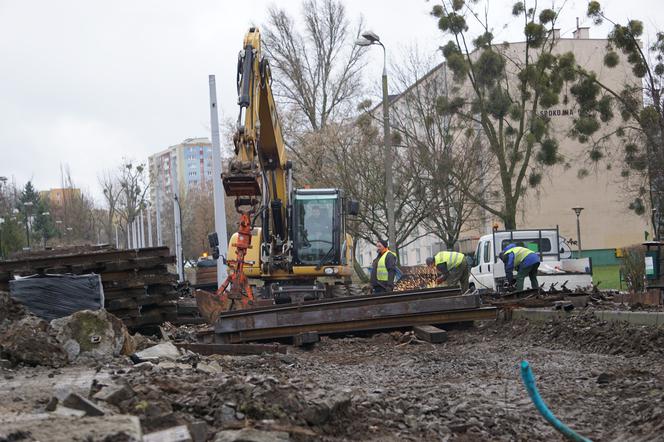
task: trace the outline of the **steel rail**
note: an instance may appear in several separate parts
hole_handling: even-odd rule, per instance
[[[220,319],[254,315],[263,312],[278,312],[290,310],[295,310],[299,311],[324,309],[351,304],[359,306],[362,305],[373,305],[410,300],[457,296],[461,295],[459,288],[432,288],[430,289],[420,289],[403,292],[393,292],[383,295],[367,295],[328,299],[307,301],[301,303],[283,304],[225,312],[220,315]]]
[[[314,332],[320,335],[397,328],[419,325],[438,324],[479,320],[488,320],[496,318],[497,309],[493,307],[482,307],[477,309],[436,312],[421,314],[373,318],[357,321],[346,321],[321,324],[307,324],[297,325],[223,333],[217,333],[217,337],[228,342],[235,343],[257,340],[265,340],[288,337],[307,332]]]

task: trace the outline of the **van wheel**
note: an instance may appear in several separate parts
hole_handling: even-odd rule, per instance
[[[469,290],[472,292],[476,291],[475,290],[475,285],[474,283],[470,283],[469,286]]]

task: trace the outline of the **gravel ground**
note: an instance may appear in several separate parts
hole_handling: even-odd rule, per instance
[[[471,329],[450,331],[448,343],[434,345],[414,340],[411,335],[396,332],[365,337],[325,338],[311,350],[293,349],[289,354],[239,357],[221,356],[203,357],[191,356],[178,362],[138,369],[125,359],[100,367],[28,368],[0,368],[0,418],[4,412],[42,412],[57,383],[61,387],[69,378],[96,380],[90,394],[109,382],[129,383],[136,395],[115,405],[104,404],[111,413],[137,414],[146,433],[181,423],[206,421],[210,432],[249,425],[268,430],[287,430],[294,440],[394,440],[563,440],[536,412],[520,381],[518,365],[524,358],[531,363],[541,395],[555,414],[578,432],[595,440],[664,440],[664,344],[664,330],[606,324],[586,316],[556,323],[530,324],[525,322],[487,323]]]

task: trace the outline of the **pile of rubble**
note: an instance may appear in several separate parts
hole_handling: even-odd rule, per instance
[[[544,322],[532,322],[525,320],[519,320],[504,322],[487,323],[479,329],[483,335],[502,336],[508,336],[514,339],[527,340],[537,345],[565,349],[571,348],[587,352],[631,356],[654,355],[664,355],[664,328],[633,325],[626,322],[609,322],[598,319],[590,308],[562,320],[558,319]]]
[[[96,363],[122,355],[134,353],[135,345],[124,324],[116,317],[104,310],[94,311],[80,311],[69,316],[48,322],[31,314],[22,306],[11,298],[7,292],[0,292],[0,357],[13,364],[38,365],[54,367],[61,367],[74,362],[90,361]]]

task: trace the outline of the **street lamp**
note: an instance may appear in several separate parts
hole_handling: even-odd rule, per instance
[[[582,249],[581,243],[580,224],[580,215],[581,211],[585,208],[581,207],[575,207],[571,209],[575,212],[576,216],[577,226],[578,255],[579,259],[581,257]]]
[[[385,198],[387,207],[388,239],[389,245],[394,248],[396,245],[394,202],[393,179],[392,173],[393,155],[391,144],[389,119],[388,88],[388,83],[386,67],[386,47],[381,43],[378,35],[371,31],[365,31],[360,38],[356,41],[356,45],[364,47],[375,45],[380,45],[383,50],[384,59],[382,77],[383,112],[384,145],[385,155],[384,162],[386,186]]]

